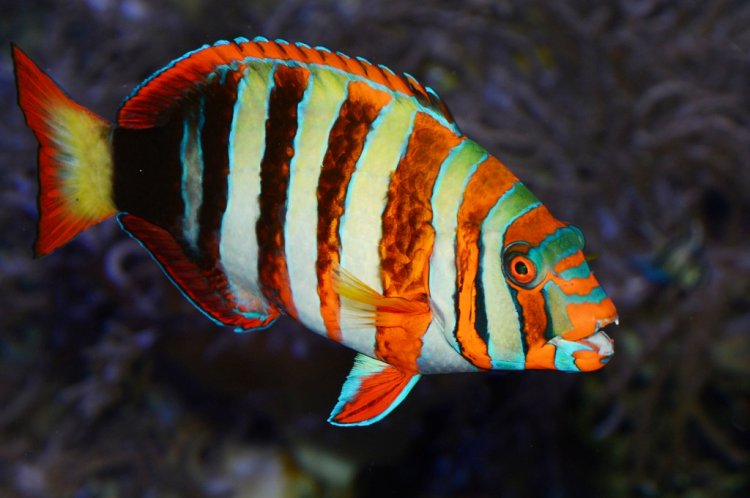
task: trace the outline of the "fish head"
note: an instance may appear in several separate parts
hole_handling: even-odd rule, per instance
[[[592,371],[603,367],[614,354],[613,341],[601,328],[618,321],[615,306],[600,285],[589,266],[583,253],[584,239],[582,232],[577,227],[557,221],[543,206],[531,217],[520,221],[522,226],[511,226],[505,233],[500,257],[503,276],[517,312],[524,353],[526,369],[547,369],[565,371]]]

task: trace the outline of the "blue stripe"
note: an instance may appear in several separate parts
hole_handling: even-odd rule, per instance
[[[559,277],[565,280],[571,280],[579,278],[587,278],[590,274],[590,269],[585,261],[582,261],[579,265],[567,269],[563,271],[558,274]]]
[[[578,372],[579,370],[575,363],[575,358],[572,354],[578,351],[591,351],[591,348],[577,342],[564,340],[560,340],[554,344],[556,348],[554,360],[556,369],[560,371],[573,372]]]
[[[607,296],[604,290],[600,287],[596,287],[589,293],[584,295],[574,294],[564,294],[565,300],[569,303],[579,304],[586,303],[590,303],[597,304],[603,301]]]

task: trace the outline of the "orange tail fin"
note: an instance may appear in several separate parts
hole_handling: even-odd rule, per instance
[[[116,210],[112,198],[112,181],[111,124],[66,96],[62,90],[14,44],[12,50],[18,94],[18,102],[25,116],[26,122],[33,131],[39,143],[38,162],[39,196],[38,201],[40,213],[37,236],[34,248],[36,256],[42,256],[63,245],[80,232],[115,214]]]

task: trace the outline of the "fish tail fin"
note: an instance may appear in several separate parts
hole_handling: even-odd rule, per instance
[[[27,125],[33,130],[38,142],[39,218],[37,236],[34,247],[36,257],[46,255],[69,241],[80,232],[116,214],[112,191],[113,162],[111,141],[112,124],[70,99],[56,83],[16,46],[12,44],[12,51],[18,95],[18,102],[24,113]]]

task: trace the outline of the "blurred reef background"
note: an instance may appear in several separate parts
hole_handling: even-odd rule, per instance
[[[2,497],[507,497],[750,497],[750,3],[744,0],[573,0],[424,0],[419,2],[362,0],[183,0],[0,0],[0,97],[5,116],[0,121],[0,491]],[[433,376],[423,379],[402,406],[378,425],[346,430],[325,423],[355,354],[286,321],[263,333],[238,335],[213,325],[180,296],[142,249],[109,220],[49,257],[31,259],[36,217],[36,144],[18,109],[8,42],[16,42],[78,101],[111,120],[121,100],[145,77],[185,52],[220,39],[260,35],[325,46],[409,72],[443,96],[464,132],[505,162],[560,217],[583,228],[598,277],[619,308],[621,326],[610,329],[618,353],[604,370],[586,375],[533,372]]]

